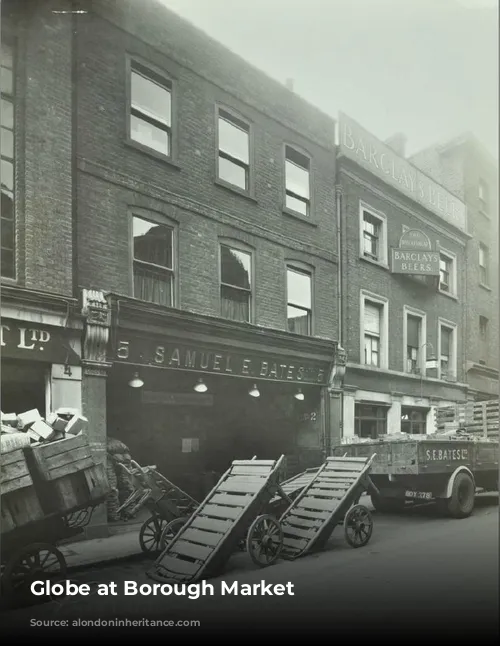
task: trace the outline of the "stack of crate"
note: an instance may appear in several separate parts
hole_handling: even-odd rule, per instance
[[[468,434],[486,439],[498,437],[499,425],[499,399],[475,402],[458,403],[452,406],[436,408],[436,433],[456,432]]]
[[[109,490],[104,465],[95,463],[84,431],[88,421],[76,411],[61,410],[43,420],[37,410],[33,410],[18,415],[2,413],[1,425],[2,435],[2,446],[0,490],[2,501],[2,534],[52,515],[63,516],[71,512],[91,506],[93,501],[103,498]]]

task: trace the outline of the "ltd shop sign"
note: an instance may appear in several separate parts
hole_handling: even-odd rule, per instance
[[[150,344],[144,340],[120,339],[117,344],[115,352],[115,361],[140,365],[147,365],[165,368],[231,376],[249,377],[261,380],[327,385],[330,367],[329,362],[304,361],[300,358],[269,355],[265,353],[247,353],[202,347],[195,347],[178,344]]]
[[[19,359],[26,359],[51,363],[70,363],[77,366],[81,359],[69,345],[69,340],[61,328],[38,325],[34,323],[5,319],[1,319],[0,340],[1,353],[4,358]]]

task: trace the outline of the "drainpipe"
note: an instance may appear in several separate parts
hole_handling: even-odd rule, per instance
[[[335,189],[336,205],[337,231],[337,257],[338,261],[337,270],[337,300],[338,322],[338,342],[340,346],[343,346],[343,290],[343,273],[342,242],[342,237],[343,233],[341,212],[342,206],[342,189],[338,184]]]

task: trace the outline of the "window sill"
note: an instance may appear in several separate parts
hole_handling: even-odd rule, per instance
[[[492,288],[490,286],[480,282],[479,285],[481,288],[487,291],[491,292],[492,290]]]
[[[129,138],[124,141],[127,146],[136,150],[159,161],[163,162],[177,170],[181,170],[180,166],[172,157],[165,155]]]
[[[317,227],[318,225],[314,218],[308,217],[310,216],[305,216],[284,206],[282,208],[282,213],[287,216],[298,220],[310,226]]]
[[[252,193],[244,190],[223,180],[216,178],[214,181],[215,184],[221,188],[231,192],[244,198],[256,204],[259,203]]]
[[[381,268],[387,271],[391,270],[390,269],[388,264],[386,263],[375,260],[360,254],[359,259],[371,264]]]
[[[439,294],[456,301],[458,302],[459,299],[457,295],[449,292],[443,291],[445,290],[438,289]]]

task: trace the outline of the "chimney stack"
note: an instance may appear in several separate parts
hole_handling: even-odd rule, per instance
[[[285,84],[285,85],[287,88],[289,90],[293,92],[294,90],[294,80],[291,78],[287,78]]]
[[[396,133],[383,142],[392,149],[395,153],[404,158],[405,158],[405,152],[406,148],[407,138],[403,133]]]

